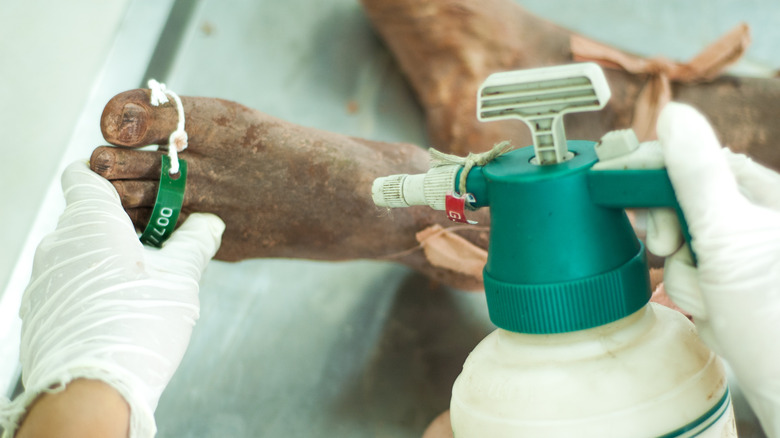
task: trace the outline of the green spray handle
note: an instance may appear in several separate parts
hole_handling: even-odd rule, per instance
[[[692,252],[691,237],[683,212],[678,202],[666,169],[595,170],[590,169],[587,176],[587,184],[592,202],[602,207],[628,209],[672,208],[676,213],[680,224],[682,235]],[[487,206],[484,179],[474,178],[469,181],[469,193],[478,193],[471,207],[476,208]],[[458,172],[456,179],[461,176]],[[475,173],[480,172],[477,167]]]
[[[630,170],[594,170],[590,169],[588,177],[588,185],[593,202],[604,207],[625,208],[671,208],[675,210],[681,227],[682,234],[692,253],[691,237],[686,220],[677,199],[666,169]]]

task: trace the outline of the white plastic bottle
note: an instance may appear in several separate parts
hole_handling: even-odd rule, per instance
[[[651,303],[635,313],[609,324],[581,331],[555,334],[524,334],[498,329],[483,340],[469,356],[454,386],[451,404],[451,420],[455,438],[522,438],[529,437],[560,438],[694,437],[707,438],[736,437],[735,422],[722,363],[699,339],[692,324],[679,312]]]

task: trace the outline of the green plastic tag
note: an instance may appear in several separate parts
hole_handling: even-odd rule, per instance
[[[185,160],[179,159],[180,170],[178,178],[174,179],[170,176],[171,161],[167,155],[161,155],[162,165],[160,183],[157,196],[151,218],[140,239],[143,244],[159,247],[170,237],[174,230],[182,207],[185,191],[187,171],[187,164]]]

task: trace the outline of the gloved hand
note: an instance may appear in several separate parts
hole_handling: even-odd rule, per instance
[[[691,314],[703,340],[729,363],[749,402],[769,436],[780,436],[780,349],[777,341],[780,337],[780,175],[750,160],[721,147],[711,127],[702,115],[689,106],[671,103],[662,111],[657,128],[661,151],[678,200],[686,218],[697,258],[697,267],[693,263],[687,244],[673,252],[665,261],[664,280],[666,291],[677,305]],[[648,240],[661,239],[668,248],[670,240],[680,240],[678,224],[655,224],[655,232],[648,234]],[[626,167],[643,167],[635,162]],[[648,248],[653,249],[653,244],[648,241]]]
[[[199,315],[198,284],[202,271],[218,248],[224,225],[218,217],[210,214],[192,214],[161,250],[142,246],[112,184],[88,169],[86,163],[73,163],[63,174],[62,183],[67,205],[55,231],[45,237],[36,251],[31,281],[23,297],[20,314],[23,321],[21,349],[25,393],[16,399],[4,423],[7,436],[11,436],[25,410],[42,392],[62,390],[67,383],[77,378],[98,379],[114,387],[128,402],[131,412],[130,437],[152,437],[156,430],[153,414],[161,394],[178,366],[187,347],[193,326]]]

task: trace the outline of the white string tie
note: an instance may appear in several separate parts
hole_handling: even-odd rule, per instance
[[[458,190],[461,195],[466,194],[466,181],[469,171],[475,166],[483,166],[490,162],[499,156],[511,151],[513,147],[507,140],[496,144],[490,151],[476,154],[471,152],[465,157],[444,153],[431,148],[429,151],[431,158],[431,167],[437,167],[447,165],[459,165],[464,167],[461,173],[458,186]]]
[[[185,130],[185,118],[183,106],[180,98],[175,92],[168,90],[165,84],[159,82],[154,79],[149,79],[148,84],[151,91],[150,103],[154,106],[158,106],[165,103],[169,102],[168,97],[172,98],[176,105],[178,117],[178,121],[176,130],[172,132],[169,138],[168,156],[171,162],[171,168],[169,173],[173,175],[179,172],[178,152],[180,152],[187,148],[188,144],[188,136]]]

